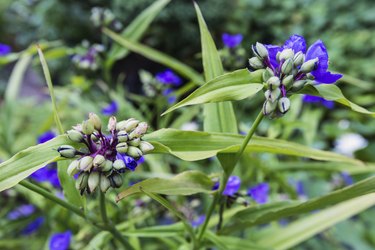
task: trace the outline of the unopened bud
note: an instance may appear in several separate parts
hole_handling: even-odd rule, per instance
[[[283,85],[284,85],[287,90],[292,86],[294,80],[294,76],[293,75],[289,75],[285,77],[284,77],[281,83]]]
[[[280,52],[278,60],[281,61],[289,59],[292,59],[294,56],[294,51],[291,49],[284,49],[284,50]]]
[[[119,159],[115,160],[113,164],[113,168],[119,172],[124,172],[126,167],[126,166],[123,160]]]
[[[126,153],[128,150],[128,146],[126,142],[121,142],[123,143],[118,143],[116,146],[116,151],[120,153]]]
[[[263,105],[263,114],[267,116],[269,115],[273,112],[274,112],[277,106],[277,102],[271,102],[266,100]]]
[[[287,58],[289,59],[286,59],[282,65],[281,70],[281,72],[285,75],[287,75],[292,71],[293,67],[293,60],[291,58]]]
[[[297,80],[299,81],[295,81],[292,86],[291,89],[293,92],[297,92],[303,88],[307,82],[306,80]]]
[[[102,171],[105,172],[111,171],[113,167],[113,162],[110,160],[106,160],[105,163],[100,166]]]
[[[130,133],[129,138],[131,139],[135,138],[139,138],[141,137],[147,132],[148,126],[146,122],[143,122],[139,123],[137,127]]]
[[[263,75],[263,81],[266,82],[268,81],[268,79],[274,76],[274,72],[272,71],[273,70],[267,67],[265,71],[264,70],[262,77]]]
[[[80,161],[79,165],[79,169],[82,171],[90,171],[91,167],[92,169],[93,163],[93,157],[89,156],[84,156]]]
[[[114,174],[110,176],[109,175],[109,179],[111,187],[116,188],[118,188],[122,186],[123,182],[122,176],[119,174]]]
[[[75,160],[71,162],[68,167],[67,170],[68,175],[72,176],[79,172],[79,168],[78,170],[79,164],[79,160]]]
[[[116,126],[117,120],[115,116],[111,116],[109,119],[108,126],[108,131],[112,131],[116,130]]]
[[[75,148],[69,145],[63,145],[59,147],[58,146],[57,152],[59,152],[62,157],[71,158],[75,157],[76,153],[77,152]]]
[[[129,140],[129,133],[128,135],[127,131],[123,130],[121,131],[119,131],[117,135],[117,137],[119,142],[125,142]]]
[[[72,129],[72,130],[67,131],[68,138],[73,141],[76,142],[81,142],[83,141],[83,137],[82,133],[76,130]]]
[[[103,174],[101,174],[100,179],[100,188],[101,192],[105,193],[108,190],[110,186],[110,182],[108,178]]]
[[[94,113],[89,113],[89,119],[93,125],[96,130],[99,131],[101,130],[102,123],[99,117]]]
[[[137,146],[135,147],[139,146],[139,145],[141,141],[141,139],[139,138],[135,138],[131,140],[127,143],[131,146]]]
[[[92,122],[93,121],[88,120],[84,120],[86,121],[83,121],[82,126],[82,132],[87,135],[91,135],[94,131],[94,126]]]
[[[267,100],[271,102],[275,102],[279,97],[281,95],[281,91],[280,88],[277,88],[273,90],[268,90],[265,92],[265,96]]]
[[[92,141],[97,142],[99,141],[99,137],[94,133],[90,135]]]
[[[309,61],[304,62],[300,68],[300,72],[305,73],[309,73],[315,69],[316,65],[317,61],[318,63],[318,58],[314,58],[316,59],[307,60]]]
[[[257,57],[253,57],[249,59],[249,64],[251,68],[256,69],[260,69],[264,68],[264,65],[262,61]]]
[[[279,111],[283,114],[285,114],[290,108],[290,102],[289,98],[285,97],[283,97],[279,99],[278,104]]]
[[[309,74],[306,74],[306,78],[310,80],[314,80],[315,79],[314,75],[310,74],[312,73],[307,73]]]
[[[154,148],[154,146],[150,143],[145,141],[141,141],[139,145],[139,149],[141,150],[143,154],[145,154],[153,150]]]
[[[296,54],[295,55],[293,59],[294,65],[295,66],[299,66],[304,62],[305,58],[305,56],[303,52],[301,51],[300,51]]]
[[[267,57],[268,57],[268,51],[266,47],[261,43],[257,42],[255,48],[256,46],[256,51],[258,56],[263,59]]]
[[[93,161],[93,166],[96,167],[100,167],[104,165],[106,160],[104,156],[99,154],[97,155],[96,155]]]
[[[139,123],[139,121],[133,118],[131,118],[125,121],[119,121],[121,122],[117,123],[116,128],[119,132],[119,130],[124,130],[128,132],[134,129]]]
[[[130,156],[136,159],[140,158],[143,154],[141,150],[138,148],[133,146],[129,146],[127,153]]]
[[[76,181],[76,189],[77,189],[81,191],[81,195],[82,195],[86,188],[88,184],[88,180],[89,174],[90,173],[82,172],[79,176]]]
[[[95,191],[95,190],[99,184],[100,180],[100,176],[99,172],[91,172],[88,178],[88,186],[89,190],[91,193]]]
[[[275,89],[279,87],[280,85],[280,79],[278,77],[274,76],[273,76],[269,78],[267,82],[269,85],[270,87],[271,85],[271,89]]]

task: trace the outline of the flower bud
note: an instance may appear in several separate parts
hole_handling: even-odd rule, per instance
[[[289,59],[286,59],[282,65],[281,70],[281,72],[285,75],[287,75],[292,71],[293,67],[293,60],[291,58],[287,58]]]
[[[89,156],[85,156],[80,160],[79,169],[82,171],[90,171],[93,165],[93,157]]]
[[[90,173],[82,172],[77,179],[75,185],[76,185],[76,189],[81,190],[81,195],[82,195],[88,184],[88,180],[89,174]]]
[[[273,112],[274,112],[277,106],[277,102],[271,102],[266,100],[263,105],[263,114],[267,116],[269,115]]]
[[[109,160],[106,160],[104,164],[101,165],[101,169],[103,172],[107,172],[112,170],[113,166],[113,162]]]
[[[145,154],[153,150],[154,148],[154,146],[150,143],[145,141],[141,141],[139,145],[139,149],[141,150],[143,154]]]
[[[100,167],[104,165],[106,160],[104,156],[99,154],[97,155],[96,155],[93,161],[93,166],[96,167]]]
[[[100,131],[102,126],[102,123],[99,117],[94,113],[89,113],[89,119],[93,125],[95,130]]]
[[[126,167],[126,166],[123,160],[119,159],[115,160],[113,164],[113,168],[119,172],[124,172]]]
[[[111,187],[116,188],[118,188],[122,186],[123,182],[122,176],[119,174],[114,174],[110,176],[109,175],[109,179]]]
[[[253,57],[249,59],[249,64],[251,68],[256,69],[260,69],[264,68],[264,65],[262,61],[257,57]]]
[[[81,147],[81,149],[80,147],[78,151],[83,154],[89,154],[90,152],[90,150],[86,147]]]
[[[280,52],[278,59],[280,61],[286,60],[288,59],[292,59],[294,56],[294,51],[291,49],[284,49],[284,50]]]
[[[138,158],[139,158],[143,155],[142,151],[138,148],[133,146],[129,146],[127,153],[130,156],[137,159]]]
[[[257,42],[255,48],[256,46],[256,51],[258,56],[263,59],[267,57],[268,57],[268,51],[266,47],[261,43]]]
[[[116,130],[116,126],[117,120],[115,116],[111,116],[108,123],[108,131],[112,131]]]
[[[268,90],[265,92],[265,96],[267,100],[271,102],[275,102],[279,97],[281,95],[281,91],[280,88],[277,88],[273,90]]]
[[[93,121],[88,120],[84,120],[86,121],[83,121],[82,126],[82,132],[87,135],[91,135],[94,131],[94,126],[92,122]]]
[[[101,174],[100,179],[100,188],[101,192],[105,193],[108,190],[110,186],[110,182],[108,178],[103,174]]]
[[[278,104],[279,111],[283,114],[285,114],[290,108],[290,102],[289,98],[285,97],[283,97],[279,99]]]
[[[307,60],[309,61],[304,62],[300,68],[300,72],[305,73],[309,73],[315,69],[316,65],[317,61],[318,63],[318,58],[314,58],[316,59]]]
[[[309,74],[306,74],[306,78],[310,80],[314,80],[315,78],[311,73],[307,73]]]
[[[271,85],[271,89],[275,89],[279,87],[280,85],[280,79],[278,77],[274,76],[273,76],[269,78],[267,82],[269,85],[270,87]]]
[[[289,76],[285,76],[282,81],[281,84],[284,85],[287,90],[292,86],[294,80],[294,76],[292,75],[287,75]]]
[[[134,129],[139,123],[139,121],[133,118],[131,118],[125,121],[122,121],[118,123],[117,122],[116,128],[119,132],[119,130],[124,130],[129,132],[130,131]]]
[[[68,167],[67,170],[68,175],[72,176],[79,172],[79,168],[78,170],[79,164],[79,160],[75,160],[71,162]]]
[[[76,142],[81,142],[83,141],[83,137],[82,133],[76,130],[72,129],[72,130],[67,131],[68,138],[73,141]]]
[[[306,80],[297,80],[299,81],[295,81],[292,86],[291,89],[292,90],[290,91],[297,92],[303,88],[307,82]]]
[[[75,148],[69,145],[63,145],[59,147],[58,146],[57,152],[59,152],[61,156],[67,158],[71,158],[75,157],[76,153],[77,152]]]
[[[295,66],[299,66],[304,62],[305,58],[305,56],[302,51],[300,51],[296,54],[295,55],[293,59],[294,65]]]
[[[90,135],[91,140],[94,142],[98,142],[99,141],[99,137],[95,134],[94,133]]]
[[[126,142],[121,142],[123,143],[118,143],[116,146],[116,151],[120,153],[126,153],[128,150],[128,146]]]
[[[129,133],[128,135],[127,131],[123,130],[121,131],[119,131],[117,135],[117,137],[119,142],[125,142],[129,140]]]
[[[133,146],[138,147],[141,141],[141,139],[139,138],[135,138],[131,140],[127,143],[131,146]]]
[[[268,81],[268,79],[274,76],[274,72],[272,71],[273,70],[267,67],[265,71],[264,70],[262,77],[263,75],[263,81],[266,82]]]
[[[130,133],[129,138],[131,139],[135,138],[139,138],[141,137],[147,132],[148,126],[146,122],[143,122],[139,123],[137,127]]]
[[[88,181],[88,188],[91,193],[95,191],[95,190],[99,184],[100,180],[100,176],[99,172],[92,172],[89,174]]]

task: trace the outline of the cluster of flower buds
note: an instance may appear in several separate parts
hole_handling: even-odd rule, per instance
[[[99,7],[95,7],[91,9],[91,14],[90,18],[94,26],[97,27],[106,26],[110,28],[118,31],[122,29],[122,24],[118,20],[117,21],[115,16],[111,10]]]
[[[308,82],[321,83],[333,83],[343,76],[339,74],[333,74],[328,71],[328,53],[322,41],[318,40],[306,50],[306,43],[303,37],[298,35],[293,35],[287,40],[283,46],[265,45],[257,43],[251,47],[255,56],[249,59],[249,65],[252,70],[264,69],[263,78],[265,89],[265,94],[266,100],[263,106],[263,113],[270,118],[280,117],[290,109],[290,101],[288,96],[301,90]]]
[[[72,161],[67,170],[68,174],[72,176],[78,174],[76,181],[76,187],[82,195],[85,191],[90,194],[98,188],[105,193],[110,187],[115,188],[121,187],[123,183],[123,178],[122,173],[128,170],[134,171],[137,166],[137,160],[145,154],[151,151],[154,147],[149,143],[143,140],[142,137],[146,132],[148,127],[147,123],[139,121],[133,118],[118,122],[114,116],[110,117],[108,124],[109,135],[102,134],[102,123],[99,117],[93,113],[89,113],[89,119],[80,124],[74,126],[72,130],[67,131],[68,138],[74,142],[81,143],[83,147],[77,149],[70,145],[59,146],[58,151],[62,157],[71,158],[80,157]]]
[[[99,44],[95,44],[93,45],[87,49],[86,53],[82,54],[77,54],[72,57],[72,60],[75,65],[79,68],[85,70],[90,70],[94,71],[98,68],[99,54],[104,51],[104,46]]]

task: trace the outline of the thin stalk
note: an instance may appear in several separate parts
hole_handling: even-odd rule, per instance
[[[260,112],[257,117],[240,147],[240,149],[237,153],[235,158],[232,162],[232,166],[230,167],[231,171],[228,173],[224,170],[222,180],[220,184],[219,190],[215,193],[213,201],[210,206],[206,216],[206,218],[203,225],[201,230],[198,236],[198,246],[205,232],[211,216],[218,202],[219,202],[223,192],[225,188],[229,178],[235,167],[242,155],[245,149],[256,130],[262,120],[264,116],[263,111],[260,111]]]

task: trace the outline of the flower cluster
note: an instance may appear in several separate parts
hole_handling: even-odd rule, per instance
[[[343,76],[340,74],[333,74],[328,71],[328,54],[324,43],[320,40],[317,41],[307,49],[305,39],[301,36],[297,35],[293,35],[285,42],[283,46],[265,45],[257,43],[251,47],[255,56],[249,59],[250,69],[265,69],[263,76],[264,85],[266,89],[265,94],[266,100],[263,106],[263,113],[270,118],[274,118],[279,117],[286,113],[290,108],[290,102],[288,95],[300,91],[308,82],[317,84],[324,83],[334,83]]]
[[[123,182],[123,178],[121,174],[128,170],[133,171],[137,168],[137,160],[153,149],[152,145],[141,138],[146,132],[148,127],[147,123],[139,121],[133,118],[118,122],[114,116],[110,117],[108,124],[109,135],[102,134],[102,123],[99,117],[93,113],[89,113],[89,119],[77,125],[67,132],[67,134],[70,140],[84,144],[83,148],[77,149],[70,145],[59,146],[58,151],[62,157],[70,158],[79,157],[70,164],[67,171],[69,175],[79,174],[76,183],[76,187],[82,195],[85,191],[90,194],[98,188],[105,193],[110,187],[117,188],[122,186]]]
[[[99,44],[95,44],[90,47],[87,50],[84,54],[77,54],[73,56],[72,60],[78,68],[86,70],[88,69],[94,71],[98,68],[99,54],[104,51],[104,46]],[[85,43],[84,46],[86,45],[87,46]]]

